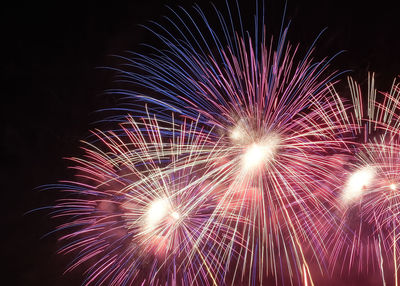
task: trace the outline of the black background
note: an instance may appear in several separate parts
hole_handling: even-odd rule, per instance
[[[165,5],[173,7],[180,5],[190,9],[191,1],[163,1],[147,0],[126,2],[112,1],[102,5],[96,1],[83,1],[79,4],[51,2],[46,4],[35,1],[17,1],[11,6],[1,6],[0,45],[2,49],[0,65],[2,82],[0,87],[1,105],[2,147],[1,174],[2,234],[1,253],[4,273],[0,281],[11,281],[3,285],[79,285],[82,281],[81,270],[63,275],[69,259],[57,255],[57,235],[40,238],[53,229],[54,225],[44,211],[24,214],[30,210],[51,204],[57,196],[51,191],[37,191],[36,187],[71,177],[71,172],[67,170],[68,163],[61,158],[79,154],[79,141],[87,136],[89,128],[98,127],[92,122],[102,118],[95,110],[111,107],[115,104],[115,99],[102,93],[105,89],[113,87],[113,72],[97,68],[116,64],[110,55],[123,53],[127,50],[138,50],[140,43],[147,42],[154,43],[151,34],[139,26],[150,20],[160,21],[162,16],[170,13]],[[392,2],[378,1],[370,5],[358,1],[288,1],[287,18],[292,20],[289,36],[291,42],[300,43],[305,51],[321,30],[328,27],[317,44],[316,57],[331,56],[340,51],[345,51],[332,64],[332,68],[340,70],[352,70],[347,73],[362,82],[366,80],[368,71],[376,71],[378,88],[388,89],[394,77],[400,74],[400,41],[398,11]],[[267,0],[268,23],[273,33],[279,30],[283,11],[282,1]],[[343,285],[375,285],[367,276],[355,276],[339,283]],[[242,17],[251,16],[253,1],[240,1],[243,10]],[[197,1],[204,10],[210,10],[209,1]],[[224,1],[214,1],[218,7],[225,10]],[[252,18],[246,18],[249,24]]]

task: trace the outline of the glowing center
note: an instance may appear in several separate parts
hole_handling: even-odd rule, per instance
[[[396,184],[392,184],[389,186],[391,190],[395,191],[396,189]]]
[[[231,130],[229,136],[231,140],[235,143],[239,143],[243,142],[246,138],[245,134],[246,134],[243,129],[239,126],[236,126],[235,128]]]
[[[171,214],[172,218],[175,218],[173,219],[178,220],[180,217],[179,213],[175,212],[172,212]]]
[[[160,199],[155,201],[150,205],[150,206],[147,212],[146,220],[147,224],[149,227],[153,227],[159,223],[167,214],[168,213],[169,205],[166,199]]]
[[[364,189],[371,183],[375,175],[374,171],[372,167],[365,167],[353,173],[350,177],[348,181],[344,191],[343,198],[344,202],[347,203],[354,201],[356,199],[360,198],[363,194]]]
[[[176,211],[172,211],[172,208],[168,199],[158,199],[151,203],[146,213],[145,220],[145,226],[148,231],[153,231],[159,226],[165,223],[169,224],[174,223],[181,218],[180,214]]]
[[[261,166],[262,164],[271,160],[275,154],[278,146],[279,141],[275,138],[271,138],[260,143],[253,143],[252,145],[248,146],[243,156],[243,165],[244,169],[253,169]]]
[[[233,140],[238,140],[242,137],[242,133],[240,129],[236,128],[231,132],[230,137]]]

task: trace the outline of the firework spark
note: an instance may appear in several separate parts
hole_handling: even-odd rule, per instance
[[[65,233],[61,238],[65,245],[59,252],[64,253],[73,253],[76,257],[69,271],[90,260],[89,274],[85,284],[106,283],[113,285],[146,283],[150,285],[173,284],[217,285],[224,275],[224,259],[219,251],[228,247],[227,242],[241,243],[238,234],[233,235],[234,229],[224,221],[229,221],[229,213],[221,208],[221,189],[215,182],[212,169],[213,165],[209,153],[216,157],[215,144],[211,139],[212,133],[199,129],[196,122],[184,122],[180,125],[149,118],[138,123],[131,118],[121,126],[120,134],[113,132],[96,132],[97,144],[86,143],[84,158],[72,158],[76,164],[77,176],[76,182],[68,182],[58,186],[70,195],[61,201],[54,207],[54,217],[61,217],[69,222],[60,225],[59,230]],[[224,212],[224,220],[218,218],[220,212]],[[237,213],[235,219],[241,221]]]
[[[239,27],[237,32],[223,29],[233,25],[233,18],[224,19],[217,10],[223,37],[216,37],[219,33],[209,25],[203,12],[196,6],[195,11],[203,21],[195,24],[184,9],[181,16],[175,11],[176,21],[184,25],[178,25],[168,18],[176,30],[170,31],[156,24],[154,28],[148,28],[166,45],[166,50],[155,50],[151,57],[133,53],[126,62],[140,72],[119,71],[121,79],[136,86],[144,87],[159,96],[170,100],[161,101],[133,90],[112,90],[118,93],[155,104],[193,119],[199,118],[199,124],[213,125],[219,134],[219,149],[224,150],[225,157],[211,155],[216,161],[219,180],[216,184],[225,186],[225,194],[220,201],[223,206],[230,206],[229,210],[247,218],[252,222],[243,227],[234,221],[236,233],[248,237],[246,248],[238,250],[242,259],[229,265],[235,279],[251,284],[253,278],[261,284],[269,272],[277,278],[282,273],[286,273],[290,282],[307,280],[303,270],[310,256],[318,259],[325,248],[319,236],[319,230],[314,224],[315,215],[322,218],[328,214],[327,206],[333,199],[332,192],[322,186],[321,182],[332,175],[331,164],[326,159],[334,150],[344,147],[336,132],[343,128],[336,103],[329,95],[327,84],[333,80],[336,74],[326,72],[330,60],[314,61],[312,57],[312,47],[302,58],[298,59],[298,48],[286,42],[287,28],[283,29],[277,42],[267,40],[265,27],[256,15],[256,32],[253,36]],[[232,243],[224,255],[230,257],[235,247]],[[189,29],[190,23],[196,25],[194,32]],[[205,33],[200,33],[200,26],[205,26]],[[209,42],[206,35],[212,35]],[[181,35],[180,39],[171,35]]]
[[[338,176],[345,184],[337,183],[338,189],[339,226],[334,224],[333,230],[336,234],[334,241],[333,251],[329,254],[334,265],[343,258],[346,263],[342,264],[341,273],[348,265],[348,272],[356,266],[359,273],[376,271],[380,273],[383,285],[386,285],[386,281],[394,281],[397,286],[398,244],[398,216],[399,212],[398,177],[400,155],[399,126],[400,94],[398,84],[394,83],[389,93],[378,93],[374,86],[374,75],[369,75],[368,80],[368,91],[366,105],[363,99],[360,86],[353,80],[349,78],[349,83],[353,104],[350,109],[343,112],[343,118],[347,121],[346,125],[351,127],[355,139],[349,148],[352,152],[346,163],[347,172],[342,176]],[[389,269],[385,274],[384,268]],[[393,277],[390,273],[394,273]]]
[[[359,86],[350,79],[352,102],[347,102],[332,88],[337,72],[328,72],[330,57],[317,61],[313,59],[313,46],[301,57],[298,47],[286,42],[287,28],[282,28],[277,41],[267,39],[267,32],[261,16],[256,14],[254,33],[246,32],[241,23],[236,29],[229,5],[229,19],[215,9],[220,25],[214,29],[201,9],[195,5],[196,21],[186,10],[172,11],[175,19],[165,18],[172,28],[167,28],[156,23],[149,28],[166,48],[155,49],[150,56],[133,53],[123,59],[133,71],[118,69],[120,80],[133,85],[131,90],[110,90],[151,107],[154,116],[147,110],[125,109],[133,117],[116,116],[121,123],[119,130],[106,132],[95,131],[93,143],[85,143],[83,158],[73,158],[76,180],[57,186],[69,194],[54,207],[53,215],[64,220],[59,229],[64,246],[59,252],[75,255],[69,271],[89,262],[85,284],[138,285],[183,285],[262,284],[274,280],[276,285],[313,285],[313,273],[324,275],[328,267],[335,269],[342,259],[351,271],[358,257],[360,272],[369,267],[371,258],[384,283],[387,279],[383,264],[392,262],[397,284],[399,195],[400,181],[397,177],[399,164],[400,91],[395,83],[390,93],[376,94],[373,77],[369,81],[367,105],[363,103]],[[174,112],[176,117],[165,113]]]

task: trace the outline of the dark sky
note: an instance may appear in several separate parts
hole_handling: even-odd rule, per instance
[[[6,266],[1,281],[9,280],[14,282],[6,285],[79,285],[82,280],[77,273],[62,275],[68,260],[56,255],[56,234],[40,239],[45,234],[51,231],[54,225],[42,210],[25,216],[26,211],[51,204],[57,195],[52,192],[34,190],[39,186],[55,182],[59,179],[70,178],[71,172],[66,170],[68,163],[61,158],[79,154],[79,141],[87,136],[90,128],[97,127],[93,122],[102,116],[93,112],[99,109],[112,107],[115,102],[113,97],[102,94],[103,90],[113,87],[113,73],[99,67],[116,65],[110,54],[123,54],[127,50],[139,50],[139,43],[153,42],[152,35],[137,25],[150,20],[160,20],[161,16],[169,13],[164,4],[190,6],[190,1],[164,1],[146,0],[129,2],[111,1],[101,5],[95,1],[82,1],[78,4],[64,3],[41,4],[36,1],[17,1],[11,6],[1,6],[0,44],[3,49],[0,62],[1,78],[2,158],[1,186],[3,211],[1,220],[4,225],[1,246],[2,259]],[[329,27],[317,44],[317,57],[331,56],[340,51],[346,51],[332,63],[332,68],[340,70],[354,70],[350,74],[362,81],[367,78],[367,71],[376,71],[379,88],[387,89],[393,78],[400,74],[400,21],[393,3],[378,0],[372,5],[362,4],[366,1],[294,1],[288,0],[287,18],[292,20],[289,38],[292,42],[300,42],[305,50],[323,28]],[[279,29],[282,12],[282,1],[267,0],[268,22],[273,32]],[[244,15],[251,10],[247,1],[241,1]],[[209,1],[196,1],[205,9],[209,8]],[[223,1],[214,1],[218,7],[224,8]],[[350,285],[359,285],[354,281]]]

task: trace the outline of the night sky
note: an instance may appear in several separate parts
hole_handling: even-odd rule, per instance
[[[2,6],[1,11],[1,82],[2,162],[1,182],[2,200],[2,218],[3,230],[1,248],[4,274],[0,281],[13,281],[9,285],[78,285],[82,282],[81,269],[62,275],[70,259],[57,255],[57,234],[41,238],[56,226],[43,210],[25,214],[31,210],[52,204],[59,195],[53,191],[40,191],[36,188],[46,184],[56,183],[60,179],[72,178],[72,171],[67,170],[68,162],[62,158],[81,154],[79,140],[87,138],[90,129],[102,126],[93,122],[104,117],[97,109],[114,107],[118,103],[115,96],[103,94],[104,90],[114,87],[114,73],[101,67],[117,67],[117,61],[112,56],[140,50],[140,43],[157,44],[152,35],[140,26],[150,20],[161,21],[163,15],[171,15],[165,5],[190,7],[193,1],[162,1],[148,0],[127,2],[110,1],[106,4],[99,4],[95,1],[83,1],[79,4],[65,3],[40,4],[36,1],[17,1],[11,6]],[[391,2],[379,1],[369,6],[359,1],[299,1],[288,0],[287,18],[292,21],[288,39],[294,43],[300,43],[303,51],[307,49],[322,29],[328,27],[317,44],[316,59],[342,52],[332,63],[331,68],[335,70],[349,70],[348,74],[362,82],[366,82],[368,70],[376,72],[377,87],[384,90],[388,89],[394,77],[400,75],[400,23],[398,12]],[[267,0],[267,26],[273,34],[279,31],[283,10],[282,1]],[[374,285],[366,282],[369,277],[353,277],[340,285]],[[240,1],[243,7],[242,16],[250,23],[252,10],[247,1]],[[209,1],[195,1],[206,10],[210,8]],[[224,9],[224,1],[213,1],[219,8]]]

